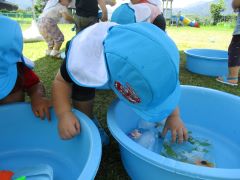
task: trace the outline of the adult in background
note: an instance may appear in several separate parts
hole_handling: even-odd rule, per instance
[[[76,8],[76,17],[75,15],[76,31],[77,33],[82,30],[89,26],[90,26],[98,22],[99,22],[98,11],[99,10],[98,5],[99,5],[102,11],[102,14],[101,21],[107,21],[108,19],[106,4],[105,4],[104,0],[76,0],[75,4]]]
[[[237,20],[235,30],[234,30],[232,39],[228,49],[228,66],[229,72],[228,76],[226,76],[218,77],[217,80],[218,81],[225,84],[233,86],[237,86],[238,84],[238,78],[240,67],[240,10],[240,1],[238,0],[233,0],[232,3],[232,5],[234,12],[238,12]]]

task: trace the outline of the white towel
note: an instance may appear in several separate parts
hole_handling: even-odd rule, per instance
[[[112,22],[107,22],[103,23],[99,23],[95,24],[84,30],[74,37],[70,45],[67,57],[67,69],[70,76],[74,82],[81,86],[90,87],[100,87],[104,85],[108,82],[108,72],[105,60],[103,42],[108,33],[108,29],[117,24]]]

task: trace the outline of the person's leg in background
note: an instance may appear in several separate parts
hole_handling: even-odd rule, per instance
[[[51,51],[50,56],[58,58],[60,58],[60,49],[62,45],[62,44],[64,41],[64,37],[63,33],[62,33],[57,25],[58,24],[52,24],[51,32],[50,33],[54,41],[54,44],[52,52]]]
[[[76,34],[82,30],[98,22],[99,22],[99,18],[97,17],[92,17],[94,16],[90,17],[86,17],[78,16],[77,15],[74,17],[76,24]]]
[[[48,46],[48,48],[45,53],[48,57],[53,49],[54,45],[54,41],[52,37],[50,32],[51,30],[51,23],[49,19],[43,18],[39,20],[38,24],[38,28],[40,33],[43,37]]]
[[[240,67],[240,35],[234,35],[228,49],[228,67],[229,73],[227,77],[218,77],[217,80],[218,81],[231,85],[238,85],[238,79]]]

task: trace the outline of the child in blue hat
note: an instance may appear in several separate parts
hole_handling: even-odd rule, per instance
[[[126,24],[140,22],[148,22],[152,23],[164,31],[165,31],[166,27],[166,22],[164,17],[160,9],[160,1],[158,0],[132,0],[130,1],[132,2],[123,4],[116,9],[113,13],[111,19],[112,22],[115,22],[119,24]]]
[[[30,96],[33,113],[38,117],[42,119],[46,118],[50,119],[49,109],[50,103],[48,99],[46,98],[44,86],[43,86],[38,77],[31,69],[33,67],[33,63],[22,55],[23,41],[21,29],[18,23],[4,16],[0,16],[0,53],[0,105],[11,103],[24,101],[25,97],[25,92]]]
[[[172,140],[175,141],[177,136],[180,143],[188,138],[187,131],[183,123],[180,118],[177,106],[180,94],[179,73],[179,52],[174,42],[165,33],[155,26],[149,23],[137,23],[125,25],[120,25],[109,22],[107,23],[98,23],[89,27],[74,37],[68,47],[66,60],[63,63],[54,81],[52,93],[53,95],[53,103],[56,114],[59,120],[59,134],[64,139],[70,139],[80,133],[80,123],[71,111],[71,100],[74,107],[87,114],[90,118],[94,119],[93,112],[93,102],[95,94],[95,88],[108,84],[122,102],[124,102],[144,120],[155,122],[160,121],[167,118],[165,126],[162,134],[164,137],[169,129],[172,133]],[[100,129],[103,142],[108,139],[105,133]],[[141,51],[144,45],[145,50]]]

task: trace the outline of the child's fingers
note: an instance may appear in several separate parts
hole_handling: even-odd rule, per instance
[[[166,136],[168,129],[168,128],[169,127],[165,126],[162,132],[161,136],[164,138]]]
[[[45,109],[44,107],[44,112],[46,117],[48,120],[49,122],[51,120],[50,111],[50,110],[47,106]]]
[[[72,139],[77,133],[77,132],[74,125],[70,128],[69,129],[68,131]]]
[[[45,116],[44,114],[44,110],[40,108],[39,108],[35,110],[34,111],[35,116],[43,120]]]
[[[54,105],[52,105],[52,101],[48,101],[48,108],[50,108]]]
[[[65,130],[62,135],[62,137],[61,135],[62,139],[66,140],[71,138],[71,137],[70,133],[66,130]]]
[[[44,120],[45,118],[45,113],[43,108],[39,110],[39,114],[41,119]]]
[[[67,129],[64,129],[60,131],[60,135],[62,139],[66,140],[71,138],[72,137],[70,133]]]
[[[77,133],[78,135],[80,132],[80,125],[79,121],[76,121],[75,126]]]
[[[65,132],[63,130],[59,129],[59,134],[61,138],[61,139],[65,139]]]
[[[180,145],[183,141],[183,129],[181,128],[177,130],[178,142]]]
[[[33,112],[36,117],[39,117],[39,112],[37,110],[33,109]]]
[[[176,130],[172,130],[171,132],[172,136],[172,143],[175,143],[176,142],[177,132]]]
[[[185,141],[189,140],[188,139],[188,132],[186,128],[183,128],[183,136]]]

